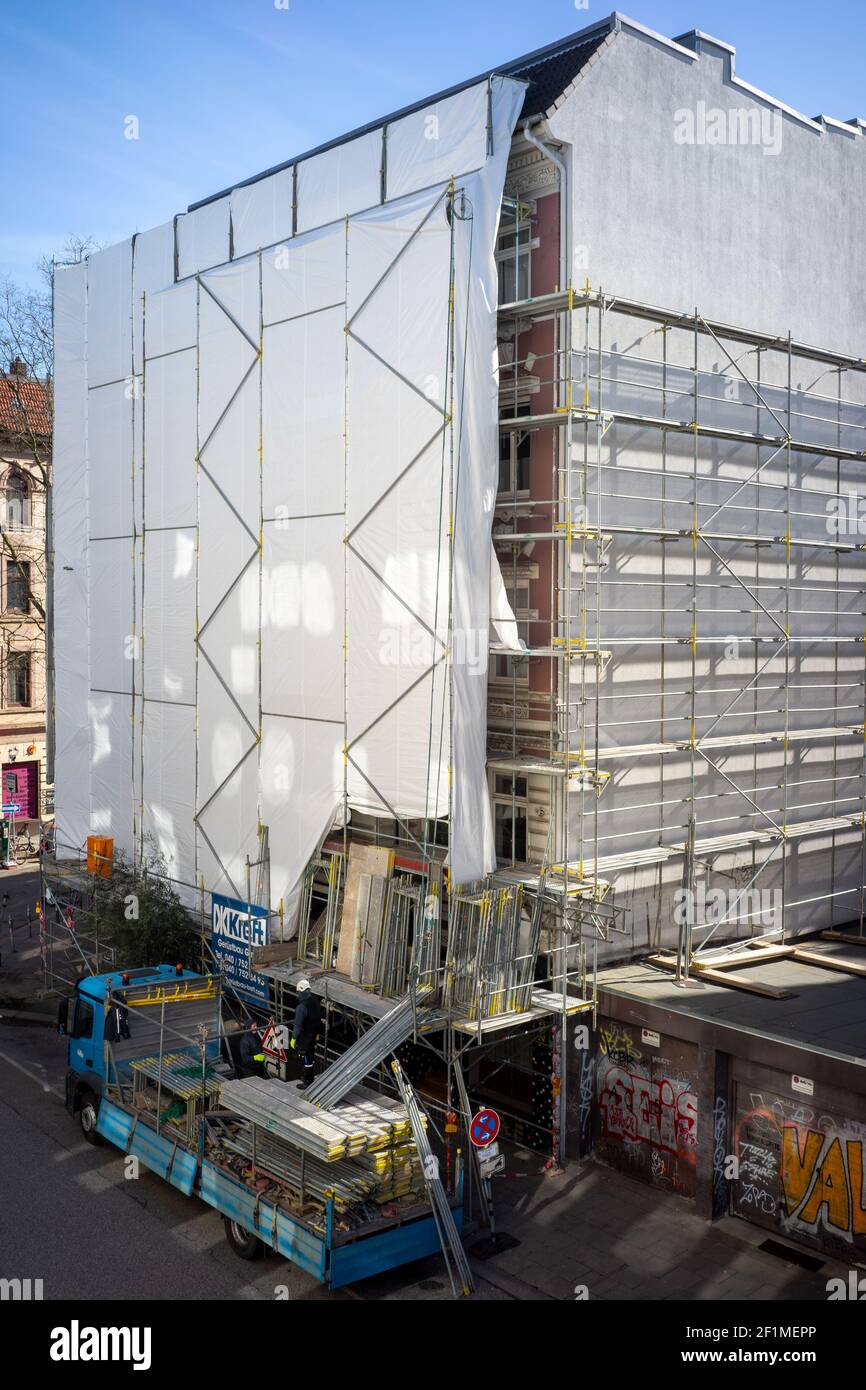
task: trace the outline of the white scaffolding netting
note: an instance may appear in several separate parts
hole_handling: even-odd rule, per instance
[[[494,243],[510,139],[523,99],[523,84],[495,78],[199,208],[56,274],[57,414],[55,517],[56,803],[60,851],[82,847],[88,833],[108,834],[131,857],[154,841],[179,883],[246,898],[247,860],[256,860],[260,826],[268,827],[272,910],[282,902],[289,932],[304,866],[345,809],[403,821],[451,816],[450,866],[456,882],[478,878],[493,867],[493,848],[485,769],[486,673],[490,602],[490,535],[497,466]]]

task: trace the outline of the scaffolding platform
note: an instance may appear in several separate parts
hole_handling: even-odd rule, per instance
[[[520,1028],[552,1016],[569,1017],[582,1013],[591,1013],[594,1007],[594,1001],[567,996],[563,1007],[563,997],[553,991],[535,990],[532,995],[532,1008],[518,1013],[504,1013],[481,1019],[462,1018],[451,1021],[451,1027],[459,1033],[472,1036],[478,1035],[487,1036],[493,1033],[500,1033],[512,1028]]]
[[[848,829],[862,829],[862,817],[860,811],[848,815],[798,823],[760,831],[746,831],[696,839],[692,848],[695,858],[735,852],[755,846],[777,843]],[[576,863],[569,866],[577,878],[579,870],[589,879],[597,872],[608,874],[624,870],[657,864],[685,855],[688,849],[686,841],[666,846],[659,846],[600,857],[597,861],[587,860],[580,865]]]
[[[326,971],[313,965],[278,965],[256,965],[256,972],[275,982],[294,990],[301,979],[309,979],[311,991],[326,1001],[333,1002],[375,1019],[382,1017],[394,1008],[395,1000],[384,997],[354,982],[345,976],[333,971]]]
[[[700,749],[716,749],[757,747],[766,745],[850,738],[863,738],[864,730],[861,724],[786,731],[782,730],[732,735],[716,735],[697,739],[695,746]],[[638,759],[691,751],[691,741],[687,739],[632,745],[607,746],[589,750],[584,754],[586,761],[606,761]]]

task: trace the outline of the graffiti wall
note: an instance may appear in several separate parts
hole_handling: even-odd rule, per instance
[[[778,1088],[738,1081],[736,1089],[736,1130],[733,1149],[738,1161],[738,1177],[732,1184],[732,1209],[735,1213],[828,1254],[848,1260],[866,1260],[866,1123],[845,1113],[837,1102],[831,1106],[785,1092],[785,1078],[779,1078]]]
[[[596,1036],[594,1141],[597,1156],[619,1169],[658,1188],[694,1198],[697,1154],[698,1104],[695,1079],[697,1074],[697,1048],[690,1044],[631,1026],[600,1018]]]

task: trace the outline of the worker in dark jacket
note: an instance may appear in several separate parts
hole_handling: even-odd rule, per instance
[[[105,1016],[104,1037],[106,1042],[113,1042],[130,1039],[131,1035],[128,1010],[126,1006],[126,995],[122,992],[109,1001],[109,1006]]]
[[[303,1062],[303,1077],[297,1088],[302,1091],[307,1089],[313,1082],[315,1071],[315,1047],[321,1020],[321,999],[313,994],[308,979],[300,979],[297,985],[297,1003],[295,1011],[291,1047],[302,1054]]]
[[[239,1074],[241,1078],[256,1076],[265,1077],[267,1074],[265,1066],[265,1058],[262,1048],[262,1042],[257,1022],[253,1018],[249,1027],[242,1035],[239,1048],[240,1056]]]

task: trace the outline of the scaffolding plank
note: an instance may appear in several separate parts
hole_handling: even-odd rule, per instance
[[[692,960],[692,966],[703,973],[705,969],[726,970],[738,969],[744,966],[752,966],[790,957],[794,954],[794,946],[779,945],[766,947],[745,942],[739,950],[733,948],[718,956],[699,957],[700,947]],[[703,924],[697,924],[698,928]]]
[[[560,992],[544,989],[533,989],[531,997],[533,1008],[561,1015],[571,1016],[584,1012],[592,1010],[593,1004],[591,1000],[587,1000],[568,995],[564,999]]]
[[[866,947],[866,935],[860,935],[840,932],[836,930],[829,929],[821,932],[821,938],[833,941],[839,941],[861,947]]]
[[[733,735],[716,735],[698,740],[698,746],[705,749],[716,749],[758,746],[775,743],[782,744],[787,737],[788,742],[807,742],[850,737],[863,738],[863,729],[860,724],[788,731],[780,730]],[[690,752],[691,745],[688,739],[654,743],[601,747],[598,751],[599,760],[623,760]],[[593,761],[596,756],[595,749],[589,749],[585,754],[586,761]]]
[[[355,842],[350,845],[337,952],[336,969],[345,976],[351,977],[353,956],[356,950],[356,935],[360,931],[359,906],[360,879],[362,874],[389,876],[393,865],[394,851],[379,847]]]
[[[728,973],[723,969],[700,968],[698,972],[700,979],[713,983],[774,999],[784,999],[796,997],[796,992],[781,987],[765,984],[737,973]],[[676,973],[677,967],[676,957],[655,955],[647,958],[647,963],[672,974]]]
[[[822,969],[866,978],[866,962],[859,962],[847,961],[838,957],[830,957],[819,952],[797,947],[793,952],[793,959],[798,962]]]

